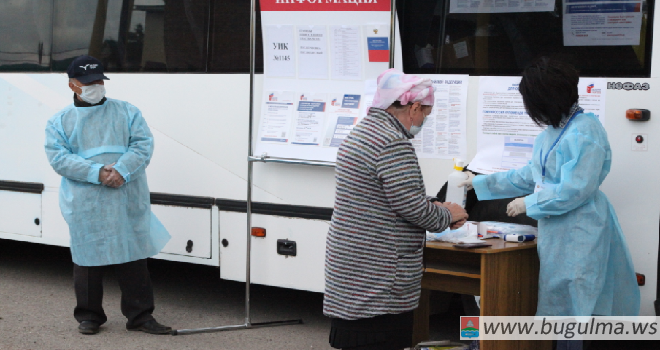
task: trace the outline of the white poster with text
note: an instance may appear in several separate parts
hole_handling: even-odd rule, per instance
[[[294,131],[292,139],[292,144],[306,146],[317,146],[321,144],[321,140],[324,124],[325,126],[326,102],[326,94],[301,93],[297,102],[297,106],[294,121]]]
[[[526,12],[546,12],[554,10],[555,0],[450,0],[450,13],[503,13]]]
[[[467,152],[466,121],[467,117],[467,101],[468,81],[469,75],[421,75],[432,80],[434,88],[434,107],[423,126],[422,131],[411,140],[419,158],[428,158],[447,159],[460,158],[465,159]]]
[[[288,143],[290,137],[291,123],[294,107],[294,92],[288,91],[267,91],[265,94],[259,131],[259,140],[262,142],[282,144]]]
[[[264,45],[266,49],[266,56],[264,60],[266,64],[265,75],[275,77],[295,77],[296,73],[294,45],[294,25],[272,25],[270,26],[264,26],[266,41]]]
[[[477,154],[469,164],[468,168],[473,171],[484,174],[488,174],[520,168],[526,165],[532,158],[533,147],[535,138],[545,129],[536,125],[526,112],[519,90],[520,77],[484,77],[480,78],[478,98],[477,125]],[[582,78],[578,85],[579,103],[586,113],[594,113],[604,124],[604,115],[606,80],[602,78]]]
[[[604,46],[627,45],[639,45],[642,19],[642,1],[631,1],[627,2],[615,1],[564,0],[563,26],[564,46]]]
[[[332,57],[332,78],[339,80],[361,80],[362,76],[361,33],[360,26],[355,26],[340,25],[331,27]]]
[[[328,79],[328,62],[326,26],[315,26],[310,25],[297,27],[298,40],[297,44],[298,56],[298,78]]]

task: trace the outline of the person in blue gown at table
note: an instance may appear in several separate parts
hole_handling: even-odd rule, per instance
[[[68,69],[69,87],[74,93],[73,103],[54,115],[47,123],[45,151],[50,165],[62,177],[59,200],[61,212],[69,227],[71,253],[74,264],[74,286],[77,302],[73,315],[79,323],[78,330],[84,334],[96,334],[107,318],[102,306],[103,289],[102,280],[105,268],[110,266],[114,268],[122,292],[121,311],[127,318],[126,329],[154,334],[170,334],[171,328],[158,324],[152,315],[154,308],[154,296],[146,259],[159,253],[171,236],[150,210],[150,195],[145,169],[149,164],[154,148],[153,137],[139,109],[129,103],[105,97],[103,66],[99,60],[90,56],[79,56],[73,60]]]
[[[637,316],[640,308],[640,295],[631,257],[614,209],[605,194],[598,189],[609,172],[612,161],[612,154],[605,129],[594,114],[584,112],[578,103],[578,73],[571,65],[544,57],[524,69],[519,88],[527,112],[535,123],[546,128],[535,140],[532,159],[525,167],[488,175],[469,175],[468,180],[460,185],[474,188],[479,200],[520,197],[510,202],[507,207],[507,214],[513,217],[524,213],[539,222],[538,253],[540,261],[539,287],[537,316]],[[582,349],[581,341],[559,341],[558,349]]]

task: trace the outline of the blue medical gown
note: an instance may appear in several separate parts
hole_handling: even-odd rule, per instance
[[[59,199],[61,211],[70,228],[70,245],[73,261],[80,266],[99,266],[123,263],[142,259],[156,255],[170,239],[168,232],[150,210],[150,196],[145,169],[149,163],[154,147],[153,137],[139,110],[127,102],[107,98],[103,105],[88,107],[76,107],[72,104],[56,114],[48,121],[46,129],[46,154],[53,169],[62,176]],[[125,179],[125,184],[118,188],[106,187],[98,182],[99,171],[103,166],[114,163],[114,167]]]
[[[537,248],[540,261],[539,292],[537,316],[585,316],[598,315],[635,316],[639,313],[640,295],[630,254],[614,210],[604,193],[598,189],[609,172],[611,164],[611,152],[605,129],[592,113],[575,116],[562,137],[547,158],[545,184],[550,184],[543,190],[533,194],[535,183],[541,180],[540,152],[542,148],[543,158],[561,132],[561,128],[549,127],[535,139],[532,162],[520,169],[474,178],[473,185],[479,200],[525,196],[527,215],[538,220],[539,235]]]

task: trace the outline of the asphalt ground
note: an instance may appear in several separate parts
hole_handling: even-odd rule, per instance
[[[186,335],[154,335],[125,331],[125,319],[120,311],[120,291],[112,269],[107,270],[104,282],[104,308],[109,319],[97,335],[83,335],[77,332],[77,323],[73,317],[74,299],[71,258],[68,248],[55,247],[0,239],[0,350],[13,349],[180,349],[332,349],[328,344],[329,320],[322,315],[322,294],[256,285],[251,286],[251,319],[253,323],[294,319],[303,319],[304,324],[298,325]],[[243,324],[245,319],[245,283],[219,280],[219,268],[151,259],[149,265],[154,288],[156,309],[154,315],[159,322],[177,329],[201,328]]]
[[[258,285],[251,286],[251,323],[299,319],[305,323],[298,325],[186,335],[154,335],[125,331],[125,319],[119,310],[120,292],[113,272],[110,268],[106,273],[104,284],[104,308],[109,319],[97,335],[83,335],[77,332],[77,323],[73,317],[75,302],[72,277],[72,263],[68,248],[41,245],[0,239],[0,350],[61,349],[127,350],[136,349],[292,349],[332,349],[328,344],[330,320],[322,315],[323,294]],[[198,265],[150,259],[149,264],[155,294],[156,308],[154,315],[159,322],[177,329],[201,328],[243,324],[245,316],[245,283],[220,280],[218,268]],[[459,340],[459,317],[463,312],[460,296],[454,295],[450,302],[442,307],[435,307],[437,313],[430,318],[431,340]],[[587,350],[631,349],[660,350],[659,342],[618,342],[594,341]]]

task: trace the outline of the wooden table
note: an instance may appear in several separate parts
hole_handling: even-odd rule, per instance
[[[453,243],[437,242],[427,242],[424,252],[426,265],[422,281],[422,293],[419,307],[415,312],[413,343],[416,344],[429,338],[429,301],[430,291],[434,290],[480,296],[480,316],[535,316],[537,303],[539,263],[535,242],[511,243],[498,239],[485,240],[492,247],[472,249],[453,248]],[[481,341],[480,348],[484,350],[500,349],[505,350],[527,349],[542,350],[551,349],[552,345],[551,341]],[[457,323],[461,320],[446,320]]]

